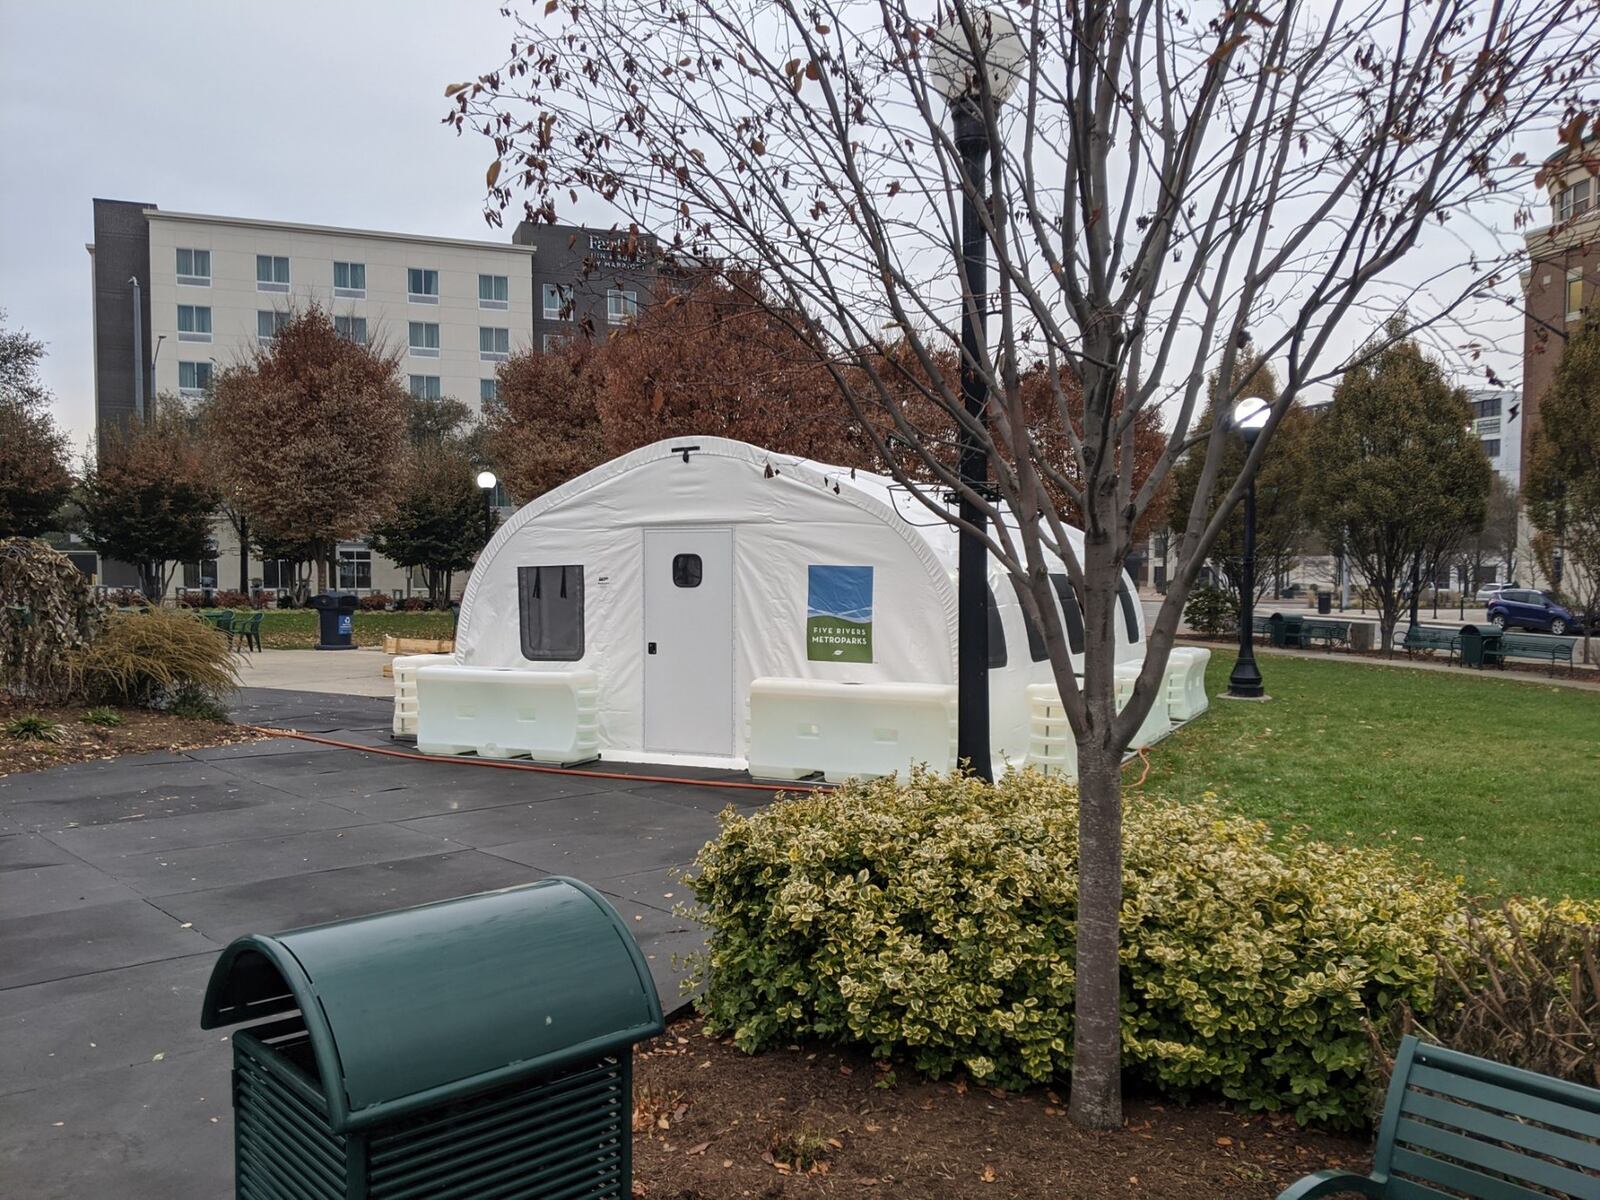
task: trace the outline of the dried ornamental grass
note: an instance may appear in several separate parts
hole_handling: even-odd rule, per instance
[[[232,693],[238,686],[237,668],[225,635],[201,619],[183,612],[155,609],[143,614],[115,614],[103,633],[74,659],[73,668],[81,692],[92,700],[154,708],[183,692],[199,693],[216,698]]]

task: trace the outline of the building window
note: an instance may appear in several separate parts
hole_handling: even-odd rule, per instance
[[[1481,444],[1486,455],[1489,459],[1493,460],[1499,457],[1501,449],[1501,440],[1498,438],[1490,438],[1482,440]]]
[[[262,561],[262,586],[267,589],[292,589],[297,581],[296,564],[286,559],[271,559]]]
[[[485,406],[498,403],[498,380],[493,378],[480,379],[480,403]]]
[[[185,248],[177,248],[176,253],[176,266],[177,282],[184,285],[199,286],[209,286],[211,281],[210,256],[209,250]]]
[[[187,588],[215,588],[218,577],[218,561],[214,556],[195,562],[182,563],[182,587]]]
[[[1557,198],[1558,221],[1567,221],[1588,211],[1591,205],[1591,181],[1585,177],[1568,184],[1559,194]]]
[[[624,323],[636,317],[638,309],[637,292],[629,290],[609,289],[607,293],[607,318],[609,323],[616,324]]]
[[[1502,410],[1501,399],[1497,397],[1491,397],[1474,402],[1474,415],[1479,418],[1500,417]]]
[[[409,389],[412,397],[420,399],[440,399],[442,395],[440,377],[432,375],[418,375],[414,374],[409,376]]]
[[[480,359],[484,361],[505,361],[509,356],[509,329],[502,327],[479,327]]]
[[[408,301],[415,303],[428,303],[437,304],[439,295],[439,282],[437,270],[430,269],[408,268]]]
[[[409,349],[412,356],[438,358],[440,351],[440,327],[438,323],[424,322],[409,322]]]
[[[333,288],[335,297],[361,299],[366,298],[365,263],[335,261],[333,265]]]
[[[570,339],[568,335],[551,333],[545,333],[542,339],[542,352],[549,353],[564,349]]]
[[[372,557],[370,549],[363,547],[346,548],[340,547],[338,554],[338,585],[341,590],[369,590],[372,586]]]
[[[572,286],[549,283],[545,283],[542,287],[542,309],[543,317],[548,320],[563,320],[570,319],[572,308]]]
[[[288,292],[290,282],[289,259],[283,256],[256,255],[256,270],[258,291],[273,292]]]
[[[1573,268],[1568,271],[1566,286],[1566,320],[1572,322],[1581,319],[1583,304],[1583,277],[1581,268]]]
[[[491,506],[497,510],[514,507],[510,496],[506,489],[503,481],[498,481],[491,491]]]
[[[270,343],[287,325],[289,321],[289,315],[286,311],[270,310],[258,310],[257,317],[258,330],[257,331],[258,341],[263,344]]]
[[[1482,418],[1476,422],[1475,432],[1480,436],[1491,435],[1498,435],[1501,431],[1501,421],[1499,417]]]
[[[346,340],[359,345],[367,345],[367,323],[366,318],[349,315],[335,315],[333,319],[337,334]]]
[[[479,304],[481,309],[507,309],[509,305],[508,277],[503,275],[480,274],[478,278],[479,292]]]
[[[582,565],[518,566],[519,618],[522,654],[529,661],[575,661],[582,658],[584,650],[583,569]]]
[[[212,338],[211,308],[207,306],[179,305],[177,317],[178,335],[180,341],[210,342]]]
[[[181,393],[193,396],[202,395],[210,388],[212,380],[212,363],[208,361],[180,361],[178,365],[179,375],[179,388]]]

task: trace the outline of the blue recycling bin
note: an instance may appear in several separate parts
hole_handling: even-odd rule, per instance
[[[358,596],[352,592],[325,592],[311,597],[309,603],[319,613],[319,642],[315,648],[319,650],[352,650],[356,648],[353,639],[353,617],[358,605]]]

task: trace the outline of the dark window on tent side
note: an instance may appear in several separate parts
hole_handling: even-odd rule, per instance
[[[1024,601],[1025,585],[1013,575],[1011,579],[1017,597],[1019,610],[1024,624],[1031,661],[1036,662],[1044,661],[1049,656],[1042,632],[1031,616]]]
[[[584,652],[583,569],[580,564],[518,567],[519,615],[522,654],[532,661],[574,661],[582,658]]]
[[[1119,584],[1118,593],[1126,628],[1127,638],[1130,644],[1137,643],[1140,639],[1138,615],[1135,606],[1135,602],[1125,580]]]
[[[1085,628],[1081,610],[1077,597],[1068,577],[1065,573],[1057,572],[1049,575],[1061,605],[1071,653],[1080,654],[1084,653]]]
[[[1004,631],[997,600],[991,586],[987,590],[988,665],[990,669],[1004,668],[1007,663],[1007,654]]]

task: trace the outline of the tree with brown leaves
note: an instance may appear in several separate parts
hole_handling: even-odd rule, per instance
[[[1395,273],[1446,221],[1480,211],[1527,180],[1519,135],[1558,122],[1578,141],[1590,114],[1598,13],[1584,0],[1452,0],[1417,6],[1374,0],[1323,10],[1284,0],[1197,10],[1156,0],[1101,4],[953,0],[936,28],[926,4],[729,0],[685,13],[655,0],[572,0],[521,20],[507,58],[481,76],[448,87],[452,125],[481,132],[492,158],[486,212],[496,222],[524,191],[527,216],[550,221],[581,192],[611,206],[621,227],[652,230],[684,257],[757,270],[827,370],[862,435],[893,465],[886,428],[922,460],[898,480],[932,518],[950,520],[1015,579],[1045,644],[1078,751],[1080,839],[1072,1117],[1095,1127],[1120,1125],[1121,760],[1161,688],[1188,592],[1287,413],[1307,388],[1341,375],[1351,356],[1340,325],[1364,304],[1386,316],[1405,294],[1419,325],[1442,319],[1515,275],[1520,237],[1466,256],[1450,245],[1400,279]],[[1129,704],[1118,709],[1114,672],[1120,569],[1178,459],[1202,445],[1205,460],[1193,507],[1176,528],[1177,564]],[[1242,347],[1270,358],[1283,385],[1263,433],[1233,478],[1223,475],[1230,430],[1200,422],[1209,374],[1230,382]],[[887,344],[903,338],[925,369],[924,400],[944,412],[939,429],[924,429],[876,367]],[[1088,637],[1079,680],[1048,576],[1059,559],[1080,597]],[[1057,438],[1041,436],[1023,399],[1021,371],[1043,357]],[[1164,411],[1168,440],[1153,470],[1135,485],[1135,431],[1149,409]],[[994,485],[951,470],[941,429],[957,424]],[[930,366],[935,353],[962,344],[962,389]],[[1056,491],[1072,499],[1086,538],[1076,547]],[[1084,394],[1081,420],[1060,390],[1063,366]],[[993,264],[994,289],[974,287],[978,261]]]
[[[217,381],[205,424],[227,473],[223,482],[255,523],[259,535],[277,542],[311,545],[318,591],[326,589],[329,567],[340,540],[361,536],[390,513],[403,476],[409,396],[399,381],[397,353],[341,338],[327,312],[315,306],[292,313],[268,345],[260,347],[246,364],[226,370]]]
[[[192,412],[182,400],[166,395],[158,397],[145,424],[132,423],[127,427],[107,426],[101,435],[96,455],[85,463],[79,503],[83,541],[107,557],[138,566],[146,597],[159,601],[177,564],[206,557],[220,496],[195,430]]]
[[[50,395],[38,378],[38,366],[45,353],[43,344],[25,332],[3,328],[4,311],[0,309],[0,538],[39,536],[51,528],[56,513],[71,491],[67,440],[49,413]]]

